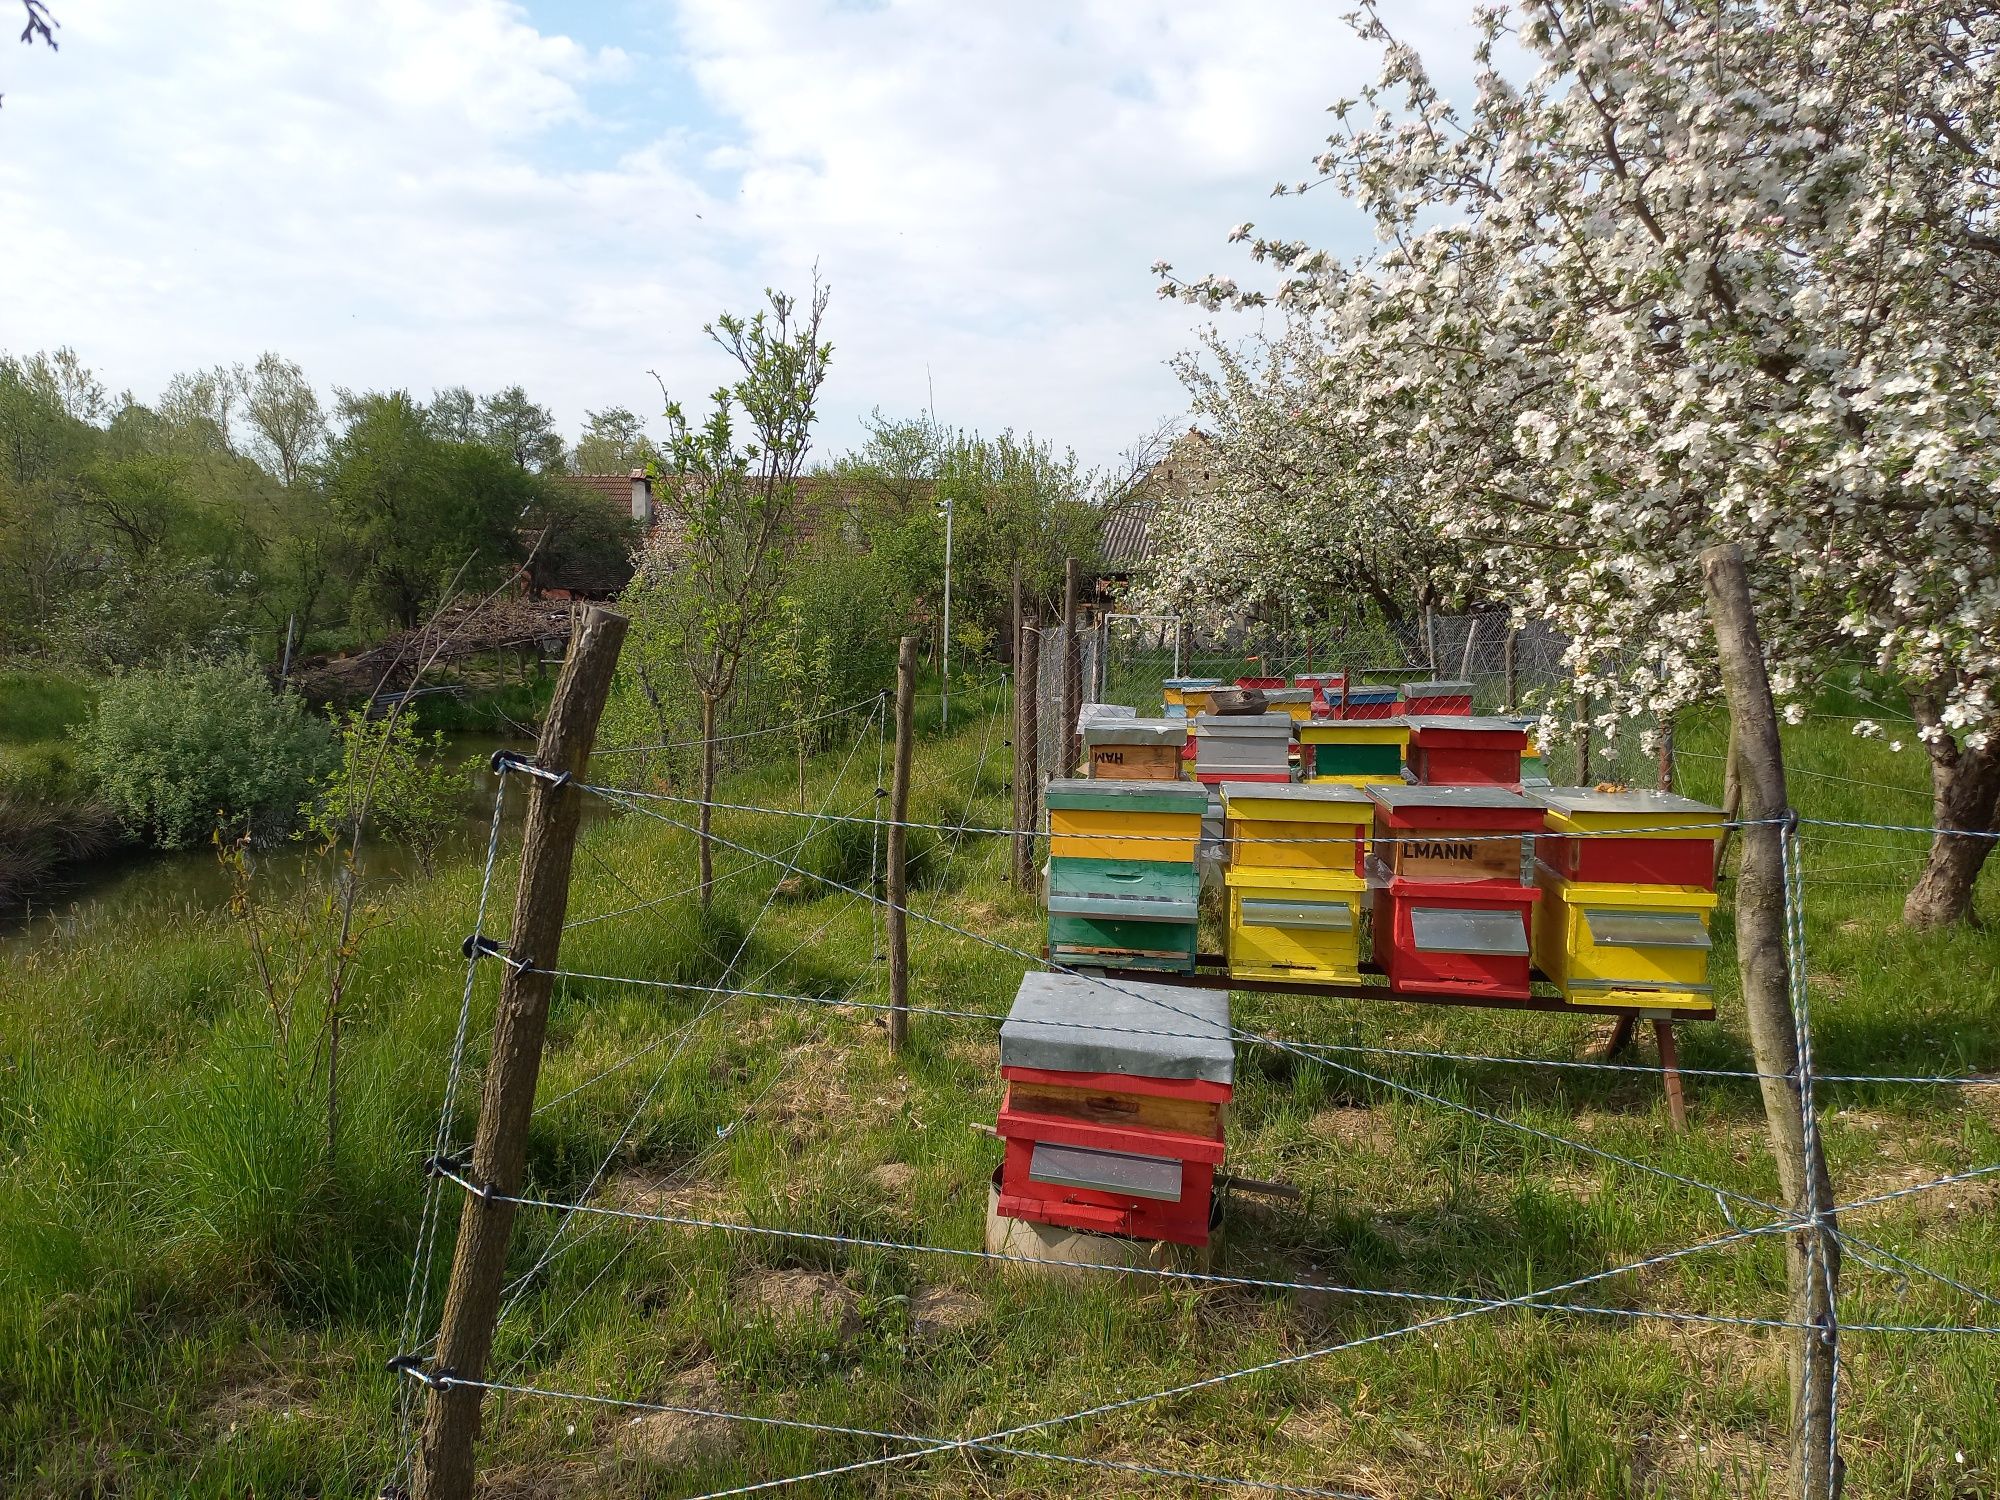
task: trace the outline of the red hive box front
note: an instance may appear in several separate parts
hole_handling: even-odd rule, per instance
[[[1374,954],[1395,992],[1443,992],[1523,1000],[1531,994],[1532,912],[1540,891],[1524,881],[1528,837],[1542,825],[1543,809],[1513,792],[1493,787],[1401,787],[1391,785],[1367,788],[1377,807],[1370,871],[1374,891]]]
[[[1189,1245],[1208,1244],[1214,1209],[1214,1174],[1224,1155],[1224,1111],[1234,1089],[1227,994],[1067,975],[1026,974],[1001,1036],[1001,1071],[1007,1087],[997,1126],[1005,1145],[997,1207],[1002,1216],[1069,1228]]]
[[[1402,684],[1404,713],[1409,716],[1424,715],[1465,717],[1472,713],[1472,684],[1468,681],[1431,681]]]
[[[1495,786],[1520,791],[1522,783],[1521,764],[1527,741],[1526,731],[1515,721],[1487,717],[1429,716],[1410,719],[1409,768],[1420,784],[1440,786]]]

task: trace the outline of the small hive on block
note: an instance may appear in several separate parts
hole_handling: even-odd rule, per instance
[[[1411,729],[1403,718],[1351,720],[1323,719],[1299,725],[1301,777],[1310,782],[1363,786],[1371,784],[1401,784]]]
[[[1186,719],[1154,719],[1122,718],[1087,721],[1082,730],[1089,779],[1157,782],[1179,780],[1188,727]]]
[[[1327,694],[1331,716],[1342,719],[1385,719],[1395,717],[1405,712],[1401,688],[1394,686],[1371,686],[1360,684],[1348,684],[1343,692],[1337,694],[1330,689]]]
[[[1376,806],[1369,871],[1373,894],[1374,956],[1395,992],[1442,992],[1501,999],[1527,999],[1531,993],[1531,915],[1541,892],[1524,881],[1529,839],[1543,824],[1543,808],[1516,793],[1493,787],[1371,786],[1365,790]]]
[[[1199,886],[1196,853],[1208,799],[1205,789],[1189,782],[1107,780],[1052,780],[1046,790],[1050,840],[1048,876],[1049,954],[1052,961],[1072,967],[1133,968],[1192,973],[1196,959]]]
[[[1535,962],[1570,1002],[1712,1010],[1712,988],[1708,980],[1714,851],[1723,815],[1718,809],[1673,794],[1650,791],[1609,792],[1566,787],[1537,791],[1549,831],[1537,840],[1538,878],[1543,897],[1535,924]]]
[[[1000,1036],[1000,1065],[1006,1088],[997,1128],[1005,1146],[997,1209],[1008,1218],[1187,1245],[1208,1244],[1213,1217],[1215,1168],[1224,1160],[1224,1110],[1233,1092],[1233,1046],[1227,993],[1033,972],[1024,976]]]
[[[1409,718],[1408,770],[1418,784],[1442,786],[1495,786],[1520,791],[1522,784],[1522,761],[1527,741],[1527,733],[1511,718],[1429,715]]]
[[[1209,692],[1224,685],[1219,678],[1165,678],[1163,685],[1164,716],[1172,718],[1186,718],[1197,712],[1205,711]]]
[[[1225,881],[1229,895],[1227,962],[1232,976],[1353,981],[1359,977],[1362,901],[1367,888],[1363,867],[1375,805],[1361,789],[1342,785],[1285,786],[1227,783],[1222,790],[1230,855]]]
[[[1240,676],[1234,680],[1238,689],[1266,691],[1281,689],[1285,687],[1284,677],[1262,676]]]
[[[1345,674],[1338,672],[1324,673],[1300,673],[1293,676],[1293,686],[1307,689],[1311,695],[1311,718],[1329,718],[1334,711],[1332,705],[1338,701],[1340,688],[1345,683]]]
[[[1231,780],[1266,782],[1288,782],[1291,778],[1289,758],[1295,724],[1288,713],[1268,712],[1261,714],[1235,715],[1202,714],[1195,719],[1195,777],[1209,785]]]
[[[1404,683],[1401,689],[1405,714],[1409,716],[1469,716],[1472,711],[1472,684],[1468,681],[1450,680]]]

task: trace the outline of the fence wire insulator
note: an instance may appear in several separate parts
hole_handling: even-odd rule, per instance
[[[428,1388],[437,1388],[441,1383],[437,1375],[426,1369],[421,1355],[404,1353],[395,1355],[387,1361],[385,1367],[388,1372],[405,1376]]]
[[[496,940],[476,932],[467,936],[461,945],[461,952],[469,960],[491,957],[499,958],[518,972],[528,970],[531,966],[530,961],[515,956]]]
[[[426,1177],[449,1177],[468,1171],[470,1163],[470,1148],[462,1148],[458,1151],[433,1155],[424,1159],[422,1169]]]
[[[494,752],[489,761],[490,768],[495,774],[504,775],[513,772],[524,774],[547,782],[558,788],[569,784],[572,779],[570,772],[555,772],[537,765],[532,758],[516,751],[502,749]]]

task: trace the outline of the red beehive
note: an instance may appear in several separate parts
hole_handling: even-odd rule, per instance
[[[1381,786],[1366,788],[1377,807],[1370,870],[1377,887],[1374,904],[1374,954],[1395,992],[1439,991],[1525,1000],[1531,988],[1531,918],[1539,890],[1523,882],[1528,837],[1542,826],[1543,808],[1513,792],[1496,787]]]
[[[1208,1242],[1213,1212],[1213,1176],[1224,1155],[1223,1111],[1234,1090],[1227,993],[1039,973],[1025,975],[1001,1035],[1001,1070],[1008,1087],[997,1125],[1005,1146],[997,1207],[1005,1217],[1144,1239],[1200,1246]]]
[[[1442,786],[1497,786],[1519,792],[1522,784],[1521,764],[1527,741],[1526,731],[1514,720],[1488,717],[1429,716],[1411,718],[1407,764],[1419,784]]]
[[[1472,709],[1472,684],[1467,681],[1431,681],[1403,683],[1404,713],[1409,716],[1429,715],[1436,716],[1470,716]]]
[[[1254,676],[1239,676],[1235,681],[1238,688],[1248,690],[1271,690],[1284,688],[1286,684],[1284,677]]]
[[[1547,833],[1537,840],[1536,856],[1560,877],[1571,882],[1714,888],[1714,853],[1723,815],[1720,809],[1669,793],[1645,790],[1605,792],[1579,787],[1538,788],[1532,798],[1546,808]]]

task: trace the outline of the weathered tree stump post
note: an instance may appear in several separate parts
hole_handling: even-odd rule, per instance
[[[522,1186],[529,1123],[541,1064],[548,1002],[559,957],[582,794],[572,785],[535,777],[531,784],[507,965],[495,1014],[492,1048],[468,1175],[482,1191],[466,1195],[437,1342],[433,1380],[413,1473],[416,1500],[467,1500],[474,1488],[474,1453],[483,1396],[482,1381],[491,1347],[516,1205],[508,1201]],[[594,608],[580,617],[537,748],[536,766],[545,772],[581,779],[585,772],[628,622],[612,611]]]
[[[907,635],[899,640],[895,748],[886,862],[887,935],[890,961],[891,1005],[888,1021],[892,1052],[901,1052],[908,1035],[908,966],[906,885],[908,800],[911,772],[916,663],[916,639]]]
[[[1790,815],[1779,733],[1741,549],[1732,543],[1702,553],[1703,577],[1731,714],[1733,757],[1738,772],[1744,821],[1734,906],[1741,991],[1783,1200],[1802,1225],[1785,1239],[1791,1322],[1799,1326],[1790,1351],[1793,1491],[1799,1500],[1834,1500],[1842,1491],[1842,1464],[1835,1447],[1836,1307],[1840,1253],[1832,1210],[1834,1199],[1817,1130],[1809,1124],[1785,936],[1787,916],[1783,849]]]

